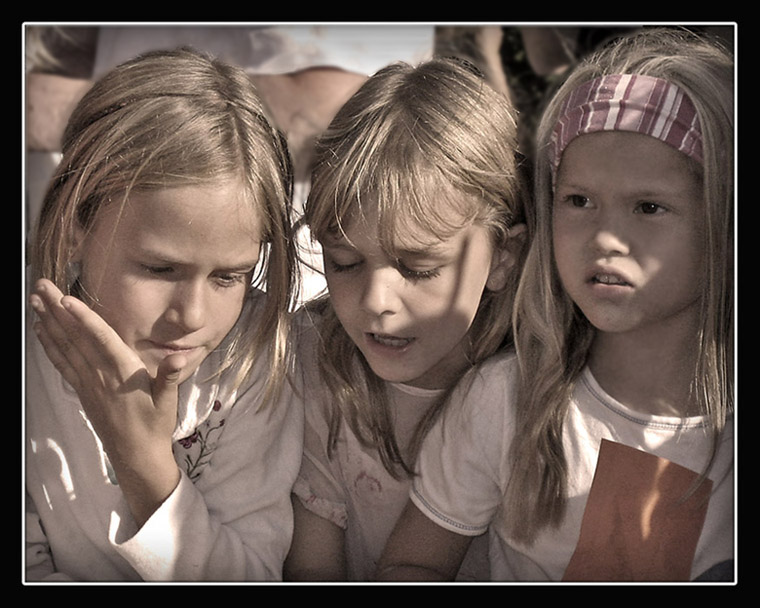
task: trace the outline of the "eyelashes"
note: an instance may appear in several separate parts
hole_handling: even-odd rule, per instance
[[[440,275],[440,268],[435,268],[427,270],[414,270],[407,267],[400,261],[396,261],[396,268],[401,275],[408,280],[415,281],[427,280],[435,278]],[[359,269],[363,262],[359,261],[348,264],[342,264],[338,263],[333,260],[329,260],[330,268],[337,273],[348,273]]]
[[[249,279],[249,273],[237,272],[219,272],[213,276],[214,284],[220,288],[228,288],[243,284],[247,284]],[[155,266],[143,264],[141,266],[144,272],[150,277],[167,281],[180,279],[176,269],[170,266]]]
[[[662,213],[668,211],[667,207],[655,201],[643,200],[635,204],[632,212],[645,215],[653,215]],[[575,194],[571,194],[560,198],[557,202],[565,204],[573,208],[582,209],[594,206],[592,200],[586,196]]]
[[[440,276],[440,269],[438,268],[422,271],[416,271],[408,268],[399,263],[397,266],[401,274],[406,278],[414,281],[421,280],[428,280]]]

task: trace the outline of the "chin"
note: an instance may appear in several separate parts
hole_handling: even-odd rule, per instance
[[[417,376],[413,374],[410,374],[409,370],[398,370],[378,369],[378,367],[370,364],[370,368],[374,374],[382,380],[387,382],[407,384],[411,383],[415,380]]]

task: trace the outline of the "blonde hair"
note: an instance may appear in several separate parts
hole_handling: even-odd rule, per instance
[[[553,195],[549,143],[560,105],[567,94],[583,83],[605,74],[644,74],[668,80],[686,92],[697,109],[703,136],[704,163],[701,171],[705,193],[704,218],[705,230],[704,297],[701,303],[701,330],[699,334],[699,355],[692,388],[701,410],[710,420],[714,435],[713,455],[727,415],[733,408],[733,57],[718,45],[682,30],[658,29],[639,31],[590,56],[573,71],[547,106],[536,135],[535,233],[527,256],[515,307],[514,329],[522,376],[517,406],[516,435],[511,451],[512,473],[503,508],[515,540],[530,541],[541,527],[558,524],[564,516],[567,471],[562,445],[563,424],[574,385],[586,362],[594,330],[564,291],[559,280],[552,246],[552,213]]]
[[[89,230],[103,206],[124,205],[131,192],[235,180],[243,182],[248,200],[263,224],[263,263],[254,283],[265,281],[268,296],[257,323],[247,323],[231,341],[223,368],[239,364],[239,382],[246,376],[259,352],[271,351],[273,368],[271,390],[284,375],[288,353],[288,310],[294,300],[295,258],[289,218],[292,178],[291,163],[283,136],[271,125],[252,84],[243,71],[188,48],[174,50],[148,53],[115,68],[94,84],[74,110],[65,129],[62,144],[62,158],[43,201],[31,251],[32,275],[49,279],[66,293],[70,292],[69,270],[77,229]]]
[[[496,249],[505,245],[511,225],[522,220],[522,204],[516,156],[516,122],[508,99],[494,91],[472,68],[456,60],[434,59],[416,67],[396,63],[379,71],[344,105],[318,143],[311,188],[304,217],[316,240],[342,235],[346,224],[363,214],[369,205],[377,217],[380,244],[392,258],[396,247],[395,235],[414,226],[442,240],[473,221],[489,227]],[[395,439],[382,380],[374,374],[337,319],[328,299],[320,304],[323,309],[321,373],[334,398],[329,446],[334,448],[341,420],[345,418],[357,437],[367,445],[378,449],[386,469],[395,475],[412,472]],[[508,338],[515,278],[499,292],[485,290],[471,332],[470,361],[475,364],[494,352]],[[424,434],[442,407],[434,406],[419,426],[411,451],[413,457]]]

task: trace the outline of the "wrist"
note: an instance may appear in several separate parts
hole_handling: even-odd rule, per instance
[[[141,527],[174,491],[179,483],[181,474],[170,448],[167,452],[146,454],[145,452],[132,455],[128,458],[118,458],[111,461],[118,483],[137,525]]]

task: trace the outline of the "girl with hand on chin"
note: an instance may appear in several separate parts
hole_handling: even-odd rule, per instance
[[[288,329],[295,281],[293,248],[289,223],[290,162],[283,138],[270,124],[253,87],[244,72],[188,49],[145,54],[114,69],[94,85],[72,113],[63,140],[63,159],[49,189],[40,216],[31,257],[32,291],[26,353],[26,580],[125,581],[279,580],[292,531],[291,488],[300,463],[303,411],[286,376],[289,364]]]

